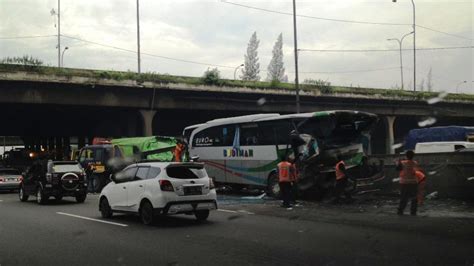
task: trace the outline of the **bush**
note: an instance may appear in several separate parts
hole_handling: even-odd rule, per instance
[[[309,85],[318,89],[323,93],[330,94],[328,93],[333,93],[333,90],[331,86],[331,83],[320,79],[315,80],[313,79],[305,79],[303,83]]]
[[[220,81],[220,73],[218,69],[216,68],[212,68],[214,69],[210,69],[206,70],[202,78],[204,84],[211,85],[219,85]]]

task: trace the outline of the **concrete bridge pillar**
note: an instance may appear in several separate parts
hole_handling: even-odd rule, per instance
[[[385,117],[386,135],[386,153],[389,154],[394,154],[394,148],[393,150],[394,140],[394,124],[396,117],[394,116],[387,116]]]
[[[152,124],[153,126],[153,120],[154,116],[156,113],[156,111],[152,110],[140,110],[140,113],[142,117],[143,123],[143,135],[146,136],[152,136],[153,134],[153,130]]]

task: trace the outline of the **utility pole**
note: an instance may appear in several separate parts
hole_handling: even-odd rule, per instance
[[[414,74],[414,79],[413,90],[416,91],[416,30],[415,11],[415,5],[414,0],[411,0],[413,8],[413,51],[414,55],[413,60],[414,71],[413,76]]]
[[[295,0],[293,0],[293,16],[294,36],[294,47],[295,67],[295,81],[296,101],[296,112],[300,114],[300,106],[299,87],[298,66],[298,57],[297,38],[297,34],[296,15],[296,5]]]
[[[137,50],[138,60],[138,74],[142,73],[141,72],[141,66],[140,49],[140,28],[139,11],[139,0],[137,0],[136,4],[137,12],[137,44],[138,52]]]
[[[60,37],[60,0],[58,0],[58,15],[57,13],[58,19],[58,41],[57,47],[58,55],[58,68],[62,67],[61,66],[61,54]]]
[[[411,32],[409,33],[404,35],[401,39],[401,40],[396,38],[386,39],[389,41],[397,41],[399,45],[399,49],[400,63],[401,83],[401,89],[404,90],[404,85],[403,72],[403,68],[402,51],[402,47],[403,41],[405,37],[411,34],[413,34],[413,32]]]

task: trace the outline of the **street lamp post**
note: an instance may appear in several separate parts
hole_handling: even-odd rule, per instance
[[[239,68],[244,66],[244,64],[240,64],[242,65],[237,66],[234,71],[234,80],[236,80],[236,73]]]
[[[401,79],[401,85],[402,91],[404,88],[403,70],[402,49],[402,44],[405,37],[413,33],[414,32],[410,32],[410,33],[404,35],[401,39],[394,38],[386,39],[389,41],[397,41],[399,44],[400,61]]]
[[[67,46],[66,46],[63,51],[61,57],[61,67],[64,67],[64,55],[65,51],[69,49]]]
[[[297,36],[297,31],[296,10],[296,0],[293,0],[293,16],[294,36],[294,47],[295,67],[295,82],[296,102],[296,112],[300,114],[300,107],[299,86],[298,65],[298,57]]]
[[[416,10],[414,0],[411,0],[413,9],[413,25],[412,23],[413,31],[413,91],[416,91]],[[396,3],[398,1],[396,0],[392,0],[392,2]]]
[[[140,46],[140,31],[139,14],[139,0],[137,0],[136,4],[137,18],[137,50],[138,68],[138,74],[142,73],[141,72],[141,63]]]
[[[466,79],[465,81],[462,81],[457,84],[456,89],[456,93],[458,93],[458,89],[461,84],[466,83],[467,83]]]

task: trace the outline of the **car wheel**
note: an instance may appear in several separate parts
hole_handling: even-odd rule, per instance
[[[279,181],[278,176],[276,172],[272,172],[274,173],[271,173],[268,179],[267,188],[267,195],[274,198],[280,198],[281,194],[280,192]]]
[[[62,195],[58,195],[60,196],[56,196],[54,197],[56,201],[61,201],[63,197]]]
[[[196,218],[198,221],[202,221],[206,220],[209,216],[210,212],[209,210],[198,210],[200,211],[196,211],[195,214]]]
[[[43,189],[39,186],[36,193],[36,200],[38,204],[42,205],[46,203],[48,199],[48,198],[44,193]]]
[[[25,193],[25,192],[22,186],[21,186],[19,190],[19,197],[20,201],[24,202],[27,201],[29,196],[26,194]]]
[[[154,214],[153,216],[153,208],[150,202],[146,201],[142,203],[139,211],[140,217],[144,225],[149,225],[153,223]]]
[[[76,195],[76,197],[75,197],[77,202],[79,203],[83,203],[86,199],[87,195],[85,192],[84,194]]]
[[[109,204],[107,199],[105,198],[103,198],[100,202],[100,208],[101,216],[104,218],[111,218],[113,214],[112,210]]]

